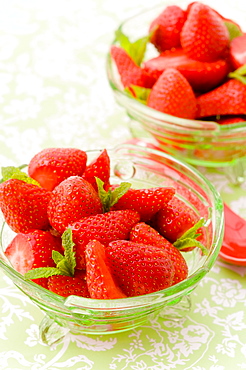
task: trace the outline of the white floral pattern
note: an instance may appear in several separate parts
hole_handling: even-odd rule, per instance
[[[114,36],[114,31],[121,21],[153,5],[158,4],[160,0],[139,0],[118,2],[114,0],[24,0],[0,0],[1,9],[0,16],[0,162],[2,166],[24,163],[37,151],[47,146],[70,146],[88,149],[111,147],[131,138],[125,113],[115,102],[106,77],[105,60],[108,47]],[[191,295],[191,310],[178,319],[171,320],[161,313],[159,317],[151,320],[144,326],[125,333],[102,336],[66,334],[64,338],[50,347],[44,345],[39,338],[39,324],[45,316],[0,270],[0,370],[60,370],[65,368],[71,370],[168,370],[172,369],[217,370],[246,369],[246,349],[245,340],[246,318],[246,267],[229,265],[218,259],[214,267]],[[221,193],[223,199],[231,205],[234,210],[246,218],[246,182],[238,188],[228,182],[228,178],[219,170],[200,169],[210,179]],[[236,0],[232,3],[234,9],[244,6],[242,1]],[[225,1],[230,5],[230,0],[220,0],[222,5]]]

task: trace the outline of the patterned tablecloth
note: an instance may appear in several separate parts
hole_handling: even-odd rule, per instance
[[[114,31],[121,21],[152,5],[158,4],[159,0],[126,0],[120,2],[112,0],[0,0],[0,166],[13,165],[27,162],[33,154],[45,147],[56,146],[70,146],[88,149],[111,147],[131,138],[126,114],[115,102],[108,84],[105,69],[105,56]],[[38,327],[44,314],[0,272],[0,369],[17,370],[56,370],[65,368],[71,370],[121,370],[125,369],[140,370],[182,369],[203,370],[219,370],[246,369],[246,344],[245,340],[246,320],[246,268],[229,265],[218,259],[213,269],[191,295],[191,311],[177,322],[160,317],[137,329],[125,333],[102,336],[83,335],[77,336],[69,334],[59,343],[50,347],[42,345],[38,335]],[[234,210],[246,218],[246,182],[239,187],[231,185],[220,171],[200,169],[211,180]],[[245,7],[245,3],[233,0],[233,7]]]

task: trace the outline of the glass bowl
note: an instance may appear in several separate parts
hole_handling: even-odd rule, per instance
[[[2,220],[3,225],[0,242],[0,267],[19,289],[29,297],[46,315],[40,325],[40,334],[44,343],[51,344],[59,340],[69,331],[75,334],[101,334],[124,331],[142,325],[146,320],[164,310],[168,313],[171,307],[181,307],[180,311],[184,314],[189,308],[189,301],[187,297],[210,270],[214,264],[219,252],[222,243],[224,222],[223,217],[223,204],[220,196],[211,183],[201,174],[190,166],[158,150],[129,144],[125,144],[108,150],[111,162],[111,183],[118,183],[122,181],[128,181],[132,183],[132,187],[141,188],[160,186],[174,186],[178,197],[186,201],[198,214],[206,219],[205,231],[208,254],[203,256],[198,247],[189,252],[183,252],[189,268],[188,277],[183,281],[164,290],[149,294],[136,297],[110,300],[102,300],[71,296],[64,298],[28,280],[12,268],[4,253],[4,251],[14,234]],[[100,151],[87,151],[89,160],[98,155]]]
[[[246,176],[246,122],[242,122],[235,124],[221,125],[216,122],[210,121],[194,120],[184,119],[160,112],[153,109],[133,98],[124,91],[116,67],[112,61],[109,53],[107,59],[107,73],[108,79],[116,100],[125,110],[130,118],[129,123],[131,132],[134,137],[147,137],[155,140],[160,149],[170,154],[175,155],[193,165],[208,167],[221,167],[229,176],[231,181],[235,183],[239,183],[244,181]],[[182,0],[178,2],[165,0],[159,5],[130,18],[123,22],[119,27],[117,31],[121,31],[133,42],[142,37],[147,36],[150,22],[168,5],[178,5],[184,9],[192,1]],[[230,7],[223,3],[223,9],[219,9],[218,4],[208,0],[204,2],[220,12],[224,17],[232,19],[238,22],[242,26],[245,24],[246,12],[236,6]],[[149,42],[145,55],[145,61],[157,55],[155,48]],[[116,39],[111,45],[118,45]]]

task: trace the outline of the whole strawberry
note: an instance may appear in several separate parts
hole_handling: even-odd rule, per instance
[[[190,58],[204,62],[212,62],[225,57],[227,52],[228,52],[230,39],[228,30],[222,19],[213,9],[206,5],[199,2],[193,2],[189,8],[187,19],[182,29],[180,37],[182,47],[184,51]]]
[[[167,288],[172,285],[174,274],[174,267],[167,253],[162,249],[151,245],[141,244],[130,241],[118,240],[110,243],[105,250],[108,263],[116,282],[116,283],[127,296],[137,296],[154,292]]]
[[[132,229],[130,233],[130,240],[136,243],[143,244],[151,245],[156,247],[161,248],[167,252],[169,257],[172,262],[175,271],[172,284],[173,285],[187,278],[188,274],[188,266],[185,259],[177,248],[166,239],[162,236],[153,228],[145,223],[142,222],[135,225]]]
[[[46,267],[54,267],[55,264],[52,258],[52,251],[62,252],[62,246],[61,239],[52,235],[49,231],[35,230],[31,230],[25,233],[18,233],[10,243],[5,251],[5,255],[7,256],[15,270],[24,275],[28,271],[35,268]],[[47,288],[47,278],[43,277],[43,278],[34,279],[33,281],[42,286]]]
[[[166,7],[161,13],[158,17],[153,20],[150,26],[150,32],[152,32],[151,38],[150,40],[155,46],[159,52],[169,49],[176,48],[180,46],[180,33],[182,29],[186,19],[186,12],[176,5],[172,5]]]
[[[102,180],[104,184],[104,189],[108,189],[110,185],[110,158],[108,154],[106,149],[104,149],[92,162],[87,165],[85,170],[82,176],[82,178],[92,184],[96,191],[98,191],[98,187],[97,185],[96,178],[98,178]]]
[[[128,239],[131,228],[140,220],[140,216],[136,211],[130,210],[121,210],[117,211],[112,211],[105,213],[83,218],[69,225],[72,231],[73,235],[73,239],[75,246],[77,268],[85,269],[85,248],[88,243],[93,240],[96,240],[107,246],[111,241],[121,239]]]
[[[68,225],[80,219],[80,218],[102,213],[102,205],[98,194],[90,183],[89,183],[80,176],[71,176],[63,181],[53,190],[48,207],[48,215],[50,223],[54,229],[58,231],[61,235],[64,232]]]
[[[167,68],[162,74],[154,85],[149,95],[146,105],[158,111],[175,116],[183,118],[192,119],[196,118],[196,99],[193,91],[189,83],[183,75],[177,70],[173,68]]]
[[[81,175],[84,171],[86,167],[87,153],[79,149],[71,148],[46,148],[41,151],[34,156],[31,160],[28,166],[28,175],[38,181],[40,185],[48,190],[52,190],[61,182],[70,176]]]
[[[126,296],[116,284],[109,268],[107,260],[105,254],[105,247],[98,240],[93,240],[87,244],[85,249],[86,269],[86,276],[89,293],[91,298],[96,299],[108,299],[125,298]]]
[[[50,226],[47,214],[47,209],[51,196],[51,192],[34,184],[25,182],[25,181],[13,178],[5,181],[0,184],[0,206],[5,220],[12,230],[17,233],[26,231],[30,229],[38,229],[45,230],[49,228]]]
[[[140,189],[136,189],[130,188],[117,202],[111,209],[116,210],[130,209],[135,211],[139,213],[141,221],[146,221],[151,219],[153,215],[159,211],[163,206],[163,205],[168,203],[173,197],[176,189],[169,187],[155,187],[157,188]]]
[[[74,276],[58,275],[54,275],[47,278],[48,282],[47,284],[47,288],[51,291],[61,296],[66,297],[70,296],[71,295],[81,296],[86,298],[90,298],[90,294],[89,293],[86,279],[86,275],[85,271],[78,270],[79,272],[80,273],[75,272]]]

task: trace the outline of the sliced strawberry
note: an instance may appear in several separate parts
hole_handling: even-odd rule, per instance
[[[66,297],[70,296],[71,295],[81,296],[83,297],[90,298],[90,294],[89,293],[86,279],[86,275],[85,271],[81,271],[78,275],[72,276],[59,275],[55,275],[48,277],[48,289],[53,292],[61,296]]]
[[[244,34],[242,35],[237,37],[232,40],[230,44],[230,60],[234,69],[237,69],[242,66],[246,64],[246,34]]]
[[[51,196],[51,192],[36,185],[17,179],[10,179],[0,184],[0,207],[4,216],[5,220],[12,230],[16,232],[24,232],[30,229],[40,229],[45,230],[49,228],[50,226],[47,214],[47,207]]]
[[[55,250],[62,253],[62,246],[61,239],[52,235],[49,231],[35,230],[31,230],[26,233],[18,233],[11,242],[6,249],[5,254],[7,256],[15,270],[24,275],[28,271],[35,268],[44,267],[54,267],[55,264],[52,258],[52,251]],[[47,288],[47,278],[40,278],[36,279],[33,279],[33,281],[42,286]]]
[[[157,188],[141,189],[134,189],[130,188],[117,202],[111,209],[116,210],[130,209],[135,211],[139,213],[141,221],[147,221],[151,219],[155,213],[157,213],[163,206],[163,205],[168,203],[173,197],[175,193],[174,188],[168,187],[155,187]]]
[[[185,259],[177,248],[172,245],[169,241],[162,236],[153,228],[145,223],[142,222],[135,225],[132,229],[130,235],[130,240],[136,243],[143,244],[152,245],[161,248],[167,252],[169,257],[173,264],[175,272],[174,274],[173,281],[172,285],[173,285],[187,278],[188,274],[188,266]]]
[[[93,240],[87,244],[85,249],[86,269],[86,276],[89,293],[91,298],[96,299],[110,299],[125,298],[126,296],[122,291],[116,284],[114,280],[110,270],[107,264],[107,260],[105,254],[105,249],[103,245],[97,240]]]
[[[193,91],[189,83],[183,75],[177,70],[173,68],[167,68],[162,74],[154,85],[150,94],[147,101],[147,106],[148,106],[158,111],[182,118],[194,119],[196,116],[196,99]]]
[[[110,182],[110,159],[106,149],[104,149],[97,158],[95,158],[92,162],[88,164],[82,176],[82,178],[92,184],[96,191],[98,191],[97,183],[95,177],[99,178],[104,182],[104,186],[105,190],[109,188]]]
[[[124,87],[128,87],[131,85],[135,85],[144,87],[148,88],[152,87],[155,81],[152,76],[148,75],[144,70],[135,63],[123,48],[113,45],[111,48],[110,53],[112,58],[115,63],[119,73],[122,83]]]
[[[119,239],[128,239],[131,228],[140,220],[140,216],[137,212],[130,210],[120,210],[118,211],[113,211],[88,217],[81,218],[80,220],[70,225],[73,235],[73,240],[75,244],[77,267],[82,269],[85,268],[85,257],[84,253],[86,245],[92,240],[97,240],[106,246],[107,246],[109,242]]]
[[[153,20],[150,26],[151,39],[150,40],[155,46],[159,52],[169,49],[175,48],[180,46],[180,33],[187,17],[186,12],[176,5],[170,5],[165,8],[158,17]]]
[[[187,19],[180,34],[181,45],[185,52],[190,58],[204,62],[212,62],[222,58],[225,56],[228,50],[230,41],[228,29],[219,15],[209,6],[198,2],[193,2],[189,8]]]
[[[174,267],[167,253],[162,249],[151,245],[135,243],[136,242],[121,240],[110,242],[105,250],[108,263],[117,284],[127,296],[137,296],[150,293],[164,289],[172,285],[174,274]]]
[[[80,175],[84,172],[86,166],[87,154],[83,151],[79,149],[71,148],[46,148],[35,155],[31,160],[28,167],[28,175],[38,181],[40,185],[48,190],[52,190],[62,181],[71,176]]]
[[[238,115],[246,113],[246,84],[234,79],[231,79],[226,82],[215,89],[211,91],[201,95],[197,99],[197,103],[198,107],[197,114],[197,118],[208,117],[212,116],[225,115]]]
[[[61,235],[68,225],[78,220],[83,217],[94,215],[102,212],[102,205],[98,194],[90,183],[89,183],[81,177],[77,176],[71,176],[63,181],[53,190],[48,209],[48,215],[50,223]]]
[[[177,69],[187,80],[195,91],[204,92],[208,91],[222,83],[226,77],[230,70],[229,65],[226,60],[221,59],[211,63],[207,62],[202,62],[194,60],[190,58],[184,53],[183,49],[178,49],[174,50],[171,50],[167,52],[163,52],[160,56],[156,57],[145,62],[143,67],[149,74],[153,75],[156,79],[162,74],[164,70],[171,67]]]

